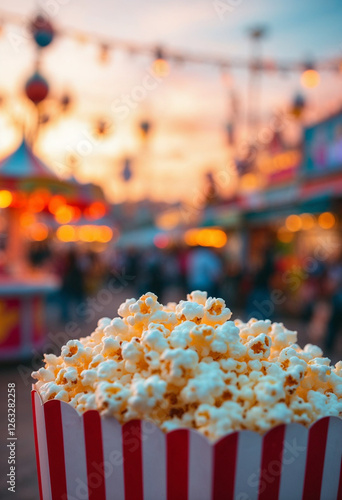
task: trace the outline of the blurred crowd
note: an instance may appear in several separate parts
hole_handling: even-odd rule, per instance
[[[309,255],[303,259],[281,253],[275,243],[269,243],[256,255],[239,260],[220,249],[180,246],[164,249],[153,247],[141,250],[136,248],[103,252],[85,251],[75,247],[61,252],[53,253],[46,244],[38,244],[31,248],[30,257],[33,266],[49,266],[60,279],[60,289],[55,298],[59,306],[61,320],[65,322],[72,318],[75,310],[82,311],[77,306],[114,280],[121,289],[127,287],[127,293],[138,296],[148,291],[153,292],[164,302],[181,300],[189,292],[195,289],[206,290],[209,295],[224,298],[231,309],[245,320],[250,318],[282,320],[288,317],[295,317],[305,321],[311,341],[324,344],[328,353],[332,350],[342,327],[342,254],[320,260]],[[77,319],[82,319],[80,311]]]

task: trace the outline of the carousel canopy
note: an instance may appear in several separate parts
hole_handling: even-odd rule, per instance
[[[34,155],[31,149],[24,139],[18,149],[0,162],[0,177],[23,179],[24,178],[46,178],[57,179],[57,175],[42,162],[38,157]]]
[[[43,189],[49,191],[52,196],[56,194],[64,196],[67,202],[84,207],[95,201],[100,201],[106,204],[105,198],[101,187],[90,183],[86,184],[82,184],[73,177],[69,179],[61,179],[41,160],[32,152],[32,150],[24,139],[19,147],[10,155],[0,161],[0,189],[8,189],[13,192],[17,191],[31,193],[38,189]]]

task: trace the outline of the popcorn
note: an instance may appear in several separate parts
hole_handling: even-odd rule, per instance
[[[187,295],[187,300],[162,306],[154,293],[145,293],[139,300],[129,299],[118,309],[120,317],[100,319],[94,332],[78,340],[71,340],[62,347],[60,356],[49,354],[44,356],[44,367],[32,373],[42,400],[59,399],[73,406],[80,414],[92,409],[104,416],[114,416],[121,424],[135,418],[151,420],[165,432],[182,427],[194,428],[213,441],[235,430],[247,429],[262,433],[281,423],[295,422],[307,426],[322,416],[342,416],[342,361],[332,367],[319,347],[309,344],[302,349],[297,344],[297,333],[288,329],[281,323],[252,319],[245,323],[239,320],[231,321],[231,312],[222,299],[216,299],[198,290]]]

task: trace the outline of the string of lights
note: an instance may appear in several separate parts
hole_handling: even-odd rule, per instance
[[[342,72],[342,59],[335,58],[330,60],[315,61],[277,61],[273,59],[262,59],[254,58],[247,60],[210,54],[195,54],[181,50],[177,50],[159,46],[140,43],[114,38],[103,37],[96,34],[69,28],[56,27],[44,16],[39,14],[35,19],[29,19],[22,16],[0,10],[0,25],[3,32],[7,23],[21,26],[28,36],[32,33],[32,25],[34,21],[39,28],[39,22],[50,25],[50,37],[67,37],[86,44],[95,44],[99,49],[99,59],[104,63],[109,61],[111,52],[116,50],[125,52],[130,55],[150,56],[158,73],[165,74],[168,70],[168,63],[205,65],[214,67],[222,71],[227,71],[231,69],[244,69],[259,72],[279,72],[283,73],[294,72],[319,71]]]

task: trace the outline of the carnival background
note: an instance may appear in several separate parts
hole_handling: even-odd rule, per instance
[[[118,305],[126,298],[152,290],[164,301],[178,301],[193,289],[202,289],[225,299],[235,316],[265,318],[282,321],[290,328],[298,329],[300,343],[317,342],[334,361],[341,359],[342,295],[342,40],[340,30],[342,10],[337,0],[277,4],[264,0],[253,6],[247,1],[218,0],[181,2],[131,1],[124,4],[71,0],[31,1],[13,0],[10,5],[0,0],[0,308],[0,383],[5,392],[9,380],[17,384],[18,418],[18,489],[21,500],[37,499],[29,395],[31,370],[40,367],[41,352],[54,352],[69,339],[90,334],[101,316],[115,317]],[[5,475],[0,486],[1,498],[8,498]],[[4,406],[0,418],[6,419]]]

